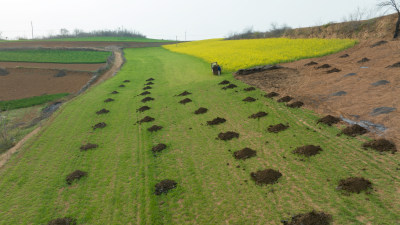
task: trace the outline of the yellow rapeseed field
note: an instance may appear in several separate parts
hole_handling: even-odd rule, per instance
[[[354,46],[357,42],[356,40],[344,39],[298,39],[276,38],[270,39],[231,40],[213,39],[183,43],[163,46],[165,48],[172,51],[192,55],[201,58],[209,62],[218,62],[224,70],[233,71],[244,68],[248,68],[253,66],[269,64],[274,64],[321,56],[337,52],[344,49]]]

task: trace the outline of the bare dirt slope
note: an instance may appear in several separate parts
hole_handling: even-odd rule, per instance
[[[379,40],[370,40],[363,42],[352,48],[339,53],[319,58],[302,60],[295,62],[284,64],[286,68],[242,76],[236,76],[236,78],[269,92],[273,91],[278,92],[280,96],[289,95],[296,98],[292,101],[300,100],[304,102],[305,106],[323,115],[330,114],[336,116],[342,116],[353,121],[368,123],[380,124],[387,128],[384,132],[373,126],[369,127],[376,132],[375,136],[382,136],[394,140],[400,147],[400,68],[387,68],[395,63],[400,62],[400,41],[391,41],[376,47],[370,47]],[[381,114],[376,110],[382,107],[387,107],[390,112]],[[324,64],[329,64],[331,68],[321,69],[316,68]],[[340,72],[327,73],[334,68],[341,70]],[[312,61],[319,63],[311,66],[304,65]],[[349,57],[340,57],[347,53]],[[359,62],[364,58],[369,58],[362,60],[368,62]]]

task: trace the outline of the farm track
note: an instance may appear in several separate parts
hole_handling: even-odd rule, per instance
[[[397,223],[400,206],[395,198],[400,179],[396,170],[399,154],[379,154],[369,150],[362,150],[360,146],[365,138],[336,137],[340,129],[315,124],[318,116],[308,110],[287,108],[284,104],[262,97],[262,91],[242,92],[246,85],[226,76],[218,77],[211,76],[208,65],[193,57],[172,53],[160,48],[148,49],[126,49],[127,62],[117,76],[92,88],[88,92],[66,104],[47,128],[31,145],[23,148],[0,171],[0,214],[0,221],[10,224],[29,223],[46,223],[51,219],[67,216],[75,217],[82,224],[210,224],[228,223],[233,224],[277,224],[295,214],[315,209],[327,212],[333,216],[334,224],[380,223],[391,224]],[[360,175],[373,181],[374,189],[371,194],[354,194],[347,196],[336,190],[337,180],[354,175]],[[250,177],[249,173],[268,168],[279,170],[283,175],[277,183],[265,186],[257,186]],[[323,152],[309,159],[296,156],[291,153],[294,148],[306,144],[322,145]],[[154,195],[154,185],[165,178],[177,181],[177,187],[159,196]],[[88,172],[88,176],[69,186],[65,184],[65,175],[76,169],[81,169]],[[257,156],[243,161],[234,160],[232,152],[247,147],[257,150]],[[155,77],[150,96],[156,100],[142,104],[140,95],[146,79]],[[290,128],[277,134],[265,132],[269,125],[288,122]],[[236,131],[241,137],[229,141],[215,140],[219,132]],[[218,83],[224,79],[228,79],[240,87],[232,90],[222,90]],[[79,146],[88,142],[98,144],[100,148],[79,153]],[[150,148],[159,143],[166,143],[168,148],[154,156]],[[222,116],[227,122],[214,126],[208,126],[205,122]],[[263,110],[269,114],[262,119],[247,119],[250,115]],[[135,124],[145,116],[152,116],[156,120],[149,123]],[[93,130],[91,126],[100,122],[108,123],[106,128]],[[161,125],[164,129],[151,133],[146,129],[154,125]],[[198,116],[192,113],[201,106],[210,110]],[[174,96],[186,90],[193,94],[182,98]],[[151,109],[141,113],[135,111],[143,105],[148,105]],[[109,114],[99,115],[94,113],[102,108],[109,110]],[[193,101],[184,105],[177,102],[187,97]],[[241,100],[251,96],[257,101],[246,103]],[[109,97],[115,98],[115,102],[103,103]],[[127,79],[131,80],[123,87],[118,87]],[[120,93],[111,95],[116,90]]]

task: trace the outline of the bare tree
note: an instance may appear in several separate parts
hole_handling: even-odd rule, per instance
[[[388,8],[388,7],[395,10],[396,11],[398,16],[398,20],[397,20],[395,29],[394,38],[397,38],[399,34],[400,26],[400,1],[396,0],[387,0],[383,1],[382,0],[379,4],[378,2],[378,6],[382,8]]]

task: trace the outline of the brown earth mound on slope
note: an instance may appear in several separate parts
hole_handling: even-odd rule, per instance
[[[207,108],[201,107],[194,112],[196,114],[203,114],[207,112],[209,110]]]
[[[147,97],[145,98],[144,98],[140,101],[144,103],[146,102],[155,100],[155,99],[151,97]]]
[[[355,193],[359,193],[362,191],[366,191],[371,188],[372,188],[372,183],[368,180],[362,177],[351,177],[349,178],[343,179],[339,181],[339,184],[337,188],[339,190],[343,190],[349,192]]]
[[[288,102],[292,100],[293,98],[289,96],[285,96],[277,100],[277,102]]]
[[[395,153],[397,150],[396,145],[392,142],[388,140],[384,139],[380,139],[376,140],[373,140],[363,144],[362,147],[367,148],[371,148],[377,151],[382,152],[391,151],[389,152]]]
[[[144,106],[136,110],[139,112],[143,112],[148,110],[151,109],[151,108],[147,106]]]
[[[184,105],[190,102],[192,102],[192,100],[188,98],[186,98],[178,102],[181,104],[185,104]]]
[[[146,130],[149,130],[147,131],[154,132],[160,130],[163,128],[162,126],[154,125]]]
[[[312,210],[314,211],[308,212],[310,213],[299,214],[292,217],[290,221],[282,220],[283,225],[327,225],[331,224],[332,220],[332,216],[323,212],[319,212]]]
[[[257,153],[255,150],[248,148],[244,148],[244,149],[234,152],[233,154],[235,158],[236,159],[243,160],[253,157],[255,157]]]
[[[230,140],[234,138],[239,138],[239,133],[233,132],[234,131],[229,131],[224,133],[222,132],[218,134],[218,139],[223,140]]]
[[[288,107],[293,108],[299,108],[303,106],[304,104],[304,103],[300,101],[297,101],[292,103],[287,105]]]
[[[95,113],[99,115],[101,114],[105,114],[111,112],[108,110],[103,108],[103,109],[100,110]]]
[[[248,102],[253,102],[257,100],[251,97],[246,97],[246,98],[241,101]]]
[[[152,152],[155,153],[160,152],[167,148],[168,147],[164,144],[161,143],[153,147],[152,148]]]
[[[181,93],[177,96],[186,96],[191,94],[193,94],[187,91],[185,91]]]
[[[76,219],[68,217],[63,217],[65,218],[60,218],[54,219],[48,222],[48,225],[75,225],[77,224]]]
[[[116,101],[114,99],[110,98],[107,99],[103,101],[107,103],[108,102]]]
[[[267,170],[256,171],[258,172],[253,172],[250,174],[252,179],[259,185],[269,184],[273,184],[277,182],[278,180],[282,175],[280,172],[272,169],[265,169]]]
[[[80,148],[81,151],[86,151],[91,149],[98,148],[98,145],[96,144],[89,143],[85,145],[82,145]]]
[[[275,92],[271,92],[265,95],[264,96],[268,98],[271,98],[279,96],[279,94]]]
[[[270,125],[267,130],[270,132],[274,133],[278,133],[279,132],[287,129],[288,128],[290,127],[288,126],[286,126],[281,123],[280,124],[274,125]]]
[[[146,92],[142,92],[142,93],[138,95],[143,96],[150,94],[152,93],[148,91],[144,91]]]
[[[226,85],[230,83],[228,80],[224,80],[220,82],[219,85]]]
[[[332,126],[332,124],[335,124],[340,122],[341,121],[340,118],[339,118],[329,115],[326,116],[318,120],[317,123],[321,123],[325,124],[329,126]]]
[[[249,117],[249,118],[256,119],[267,116],[268,114],[268,113],[260,111],[260,112],[253,114],[250,116]]]
[[[294,150],[293,152],[294,154],[303,155],[307,157],[313,156],[320,153],[321,150],[322,152],[322,148],[319,146],[310,145],[306,145],[306,146],[299,147]]]
[[[218,117],[210,121],[207,121],[207,125],[216,125],[221,124],[226,122],[226,119]]]
[[[222,88],[223,90],[232,89],[237,87],[237,85],[233,84],[229,84],[229,85]]]
[[[67,184],[71,185],[74,180],[78,180],[87,175],[87,173],[83,171],[79,170],[77,170],[73,172],[68,175],[67,175],[66,180]]]
[[[247,92],[256,90],[256,88],[252,87],[247,87],[249,88],[246,88],[243,90]]]
[[[164,193],[167,194],[169,190],[173,189],[177,187],[177,182],[173,180],[169,180],[167,179],[160,182],[155,185],[155,193],[156,195],[160,195]]]
[[[145,117],[138,122],[139,124],[143,123],[150,122],[154,121],[155,119],[149,116],[147,116]]]
[[[343,129],[342,132],[343,134],[354,137],[358,135],[362,135],[368,132],[368,130],[364,128],[357,124],[356,124],[349,126]]]
[[[152,78],[150,78],[145,81],[154,81],[156,79]]]
[[[106,123],[102,122],[98,123],[97,124],[93,126],[93,130],[106,127]]]

